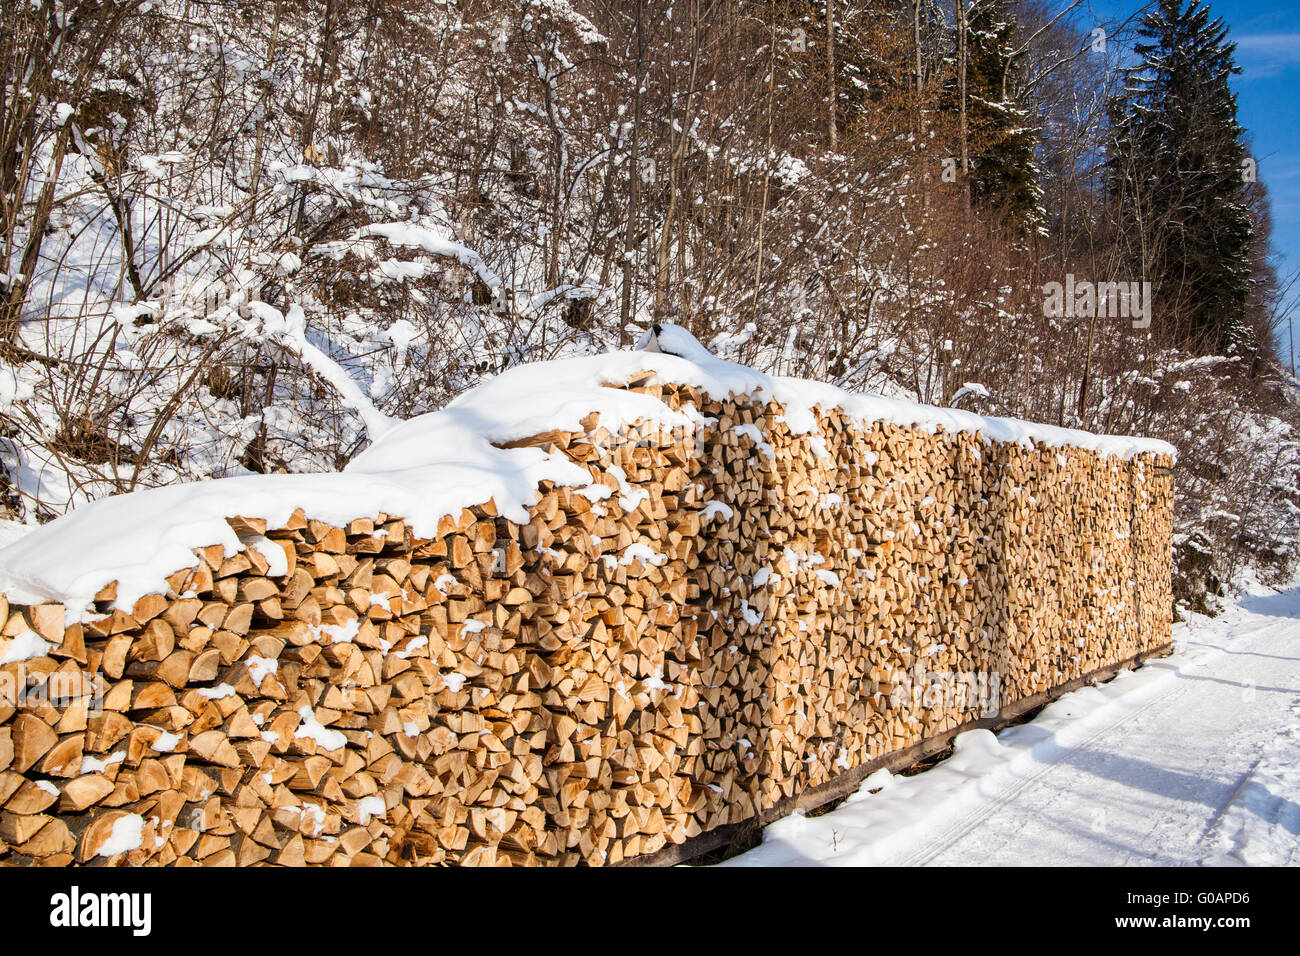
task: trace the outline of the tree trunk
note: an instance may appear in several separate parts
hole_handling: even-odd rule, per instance
[[[635,17],[636,65],[632,138],[629,171],[629,203],[623,247],[622,276],[622,288],[619,336],[620,345],[626,347],[631,343],[627,328],[631,320],[636,226],[638,217],[640,168],[639,137],[642,108],[642,93],[645,47],[644,41],[643,0],[637,0]]]
[[[835,53],[834,0],[826,0],[827,42],[828,108],[828,123],[829,145],[832,150],[837,149],[837,127],[836,104],[837,95]]]
[[[954,0],[957,17],[958,43],[958,52],[961,166],[963,177],[963,188],[968,209],[971,201],[970,182],[968,107],[968,30],[966,0]]]

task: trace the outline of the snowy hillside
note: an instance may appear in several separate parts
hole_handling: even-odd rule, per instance
[[[1125,189],[1158,196],[1156,186],[1096,161],[1137,137],[1108,119],[1107,103],[1138,117],[1171,107],[1125,101],[1132,23],[1107,23],[1110,47],[1092,51],[1092,23],[1019,0],[950,4],[855,0],[828,14],[823,2],[715,8],[526,0],[522,4],[333,0],[274,5],[44,0],[7,6],[0,17],[13,51],[4,78],[0,348],[0,489],[6,514],[43,522],[106,495],[214,478],[339,471],[392,424],[438,409],[491,376],[519,365],[629,348],[654,321],[683,325],[716,354],[767,371],[935,405],[1104,433],[1149,435],[1177,445],[1179,598],[1198,606],[1248,564],[1273,581],[1287,578],[1300,531],[1296,381],[1278,362],[1271,333],[1285,315],[1267,255],[1267,199],[1262,183],[1205,200],[1251,235],[1224,275],[1250,278],[1237,300],[1158,281],[1140,309],[1126,297],[1164,264],[1134,257],[1169,241],[1163,234],[1133,236]],[[1234,317],[1222,343],[1199,326],[1207,311]],[[1215,161],[1235,167],[1237,153],[1223,145]],[[1077,293],[1051,308],[1052,287]]]

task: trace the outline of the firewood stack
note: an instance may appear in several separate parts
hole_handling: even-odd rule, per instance
[[[0,860],[17,864],[163,865],[614,864],[750,817],[838,774],[1170,641],[1171,461],[1151,453],[1125,460],[1084,450],[987,443],[981,436],[849,421],[839,409],[819,411],[819,432],[793,433],[781,406],[743,396],[711,397],[689,387],[648,385],[648,375],[625,385],[699,414],[696,429],[631,428],[610,435],[592,414],[578,433],[553,432],[516,444],[554,447],[592,471],[590,488],[541,486],[527,526],[500,517],[492,500],[444,519],[433,538],[416,538],[400,517],[381,514],[336,528],[298,512],[282,527],[231,517],[246,551],[205,548],[157,594],[115,611],[115,585],[98,594],[99,618],[67,626],[61,605],[0,606],[0,658],[30,630],[53,645],[48,655],[0,666],[10,694],[0,705]]]

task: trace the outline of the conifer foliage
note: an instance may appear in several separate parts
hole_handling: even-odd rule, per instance
[[[1003,212],[1026,229],[1040,229],[1043,223],[1041,178],[1034,158],[1038,135],[1029,113],[1014,95],[1017,71],[1014,43],[1015,19],[1007,0],[976,0],[967,12],[968,36],[967,86],[970,117],[971,188],[972,200]]]
[[[1124,248],[1133,266],[1154,283],[1158,311],[1175,319],[1177,332],[1184,345],[1201,352],[1225,354],[1251,349],[1245,318],[1251,287],[1250,255],[1255,236],[1247,200],[1246,153],[1229,78],[1241,71],[1234,61],[1235,44],[1227,41],[1228,27],[1199,0],[1161,0],[1143,19],[1135,52],[1141,61],[1127,71],[1125,89],[1112,103],[1114,137],[1108,160],[1111,189],[1118,207]]]

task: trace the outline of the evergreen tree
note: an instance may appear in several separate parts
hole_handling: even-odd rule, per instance
[[[1028,231],[1041,231],[1045,223],[1039,172],[1035,160],[1038,133],[1027,110],[1016,100],[1017,65],[1014,50],[1016,22],[1008,0],[955,0],[954,19],[948,41],[953,54],[948,63],[949,76],[944,82],[938,108],[952,116],[954,125],[960,127],[963,105],[962,87],[964,78],[965,133],[956,145],[957,155],[964,157],[969,166],[968,184],[971,202],[980,207],[1001,211]],[[963,14],[965,30],[963,57]]]
[[[790,89],[791,107],[809,116],[810,128],[817,131],[822,144],[841,149],[841,140],[860,120],[870,121],[910,91],[914,83],[910,20],[905,24],[900,22],[900,0],[790,0],[791,15],[778,21],[798,31],[798,43],[789,43],[792,63],[804,84]],[[833,118],[836,136],[827,135],[828,118]],[[834,31],[827,30],[828,20],[833,14]],[[819,111],[814,108],[817,100],[828,105]]]
[[[1017,103],[1012,93],[1016,78],[1013,39],[1015,20],[1006,0],[976,0],[968,10],[967,67],[968,120],[971,163],[971,200],[1004,211],[1027,229],[1041,230],[1044,222],[1039,172],[1034,160],[1038,136],[1028,111]]]
[[[1182,318],[1174,331],[1184,345],[1206,352],[1253,351],[1246,315],[1252,280],[1251,259],[1255,238],[1242,166],[1246,155],[1229,77],[1240,72],[1234,61],[1235,44],[1227,42],[1228,27],[1199,0],[1161,0],[1142,20],[1135,50],[1142,62],[1127,71],[1125,89],[1112,104],[1113,139],[1107,161],[1110,186],[1121,219],[1120,230],[1130,260],[1153,285],[1158,310]]]

